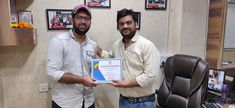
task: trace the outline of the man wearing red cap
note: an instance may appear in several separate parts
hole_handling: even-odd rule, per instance
[[[97,83],[95,83],[94,79],[90,77],[90,63],[91,59],[96,57],[98,47],[95,42],[90,39],[86,34],[90,27],[91,23],[91,13],[88,7],[84,5],[76,5],[72,12],[72,16],[73,28],[69,31],[58,35],[52,38],[49,44],[47,56],[47,72],[49,76],[52,80],[52,108],[95,108],[93,92],[92,87],[96,87]]]

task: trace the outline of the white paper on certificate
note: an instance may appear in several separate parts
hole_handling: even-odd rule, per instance
[[[122,78],[122,60],[120,59],[92,59],[91,66],[91,75],[96,81],[97,82],[105,83],[110,82],[113,80],[121,80]]]

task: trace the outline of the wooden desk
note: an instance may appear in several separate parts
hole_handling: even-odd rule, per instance
[[[232,64],[224,64],[222,65],[222,69],[229,70],[235,70],[235,63],[230,63]]]
[[[226,73],[224,74],[226,75],[225,78],[225,83],[228,84],[229,87],[233,86],[231,85],[233,80],[233,77],[235,73],[235,63],[233,63],[231,64],[222,65],[222,69],[225,70]],[[235,104],[232,104],[232,107],[231,105],[230,107],[231,104],[224,104],[223,107],[226,108],[235,108]],[[215,101],[218,102],[219,102],[220,98],[220,96],[214,96]],[[206,98],[208,98],[208,95],[209,91],[208,93],[207,91]]]
[[[230,82],[234,81],[233,80],[233,79],[235,72],[235,63],[231,63],[233,64],[224,64],[222,65],[222,69],[226,71],[225,76],[226,74],[225,79],[226,80]]]

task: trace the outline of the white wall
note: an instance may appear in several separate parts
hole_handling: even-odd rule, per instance
[[[166,51],[167,47],[167,33],[168,17],[167,19],[168,12],[166,11],[157,11],[145,10],[144,7],[144,1],[137,1],[133,2],[132,0],[112,0],[112,5],[111,9],[102,9],[92,8],[92,15],[93,15],[91,31],[88,33],[102,48],[107,49],[111,49],[113,42],[122,37],[116,28],[117,28],[116,17],[117,11],[122,9],[125,8],[132,9],[135,11],[141,12],[141,28],[138,32],[149,39],[154,42],[161,52]]]
[[[226,24],[225,33],[224,48],[233,48],[234,50],[235,46],[235,19],[234,21],[235,17],[235,4],[228,4],[227,11]]]
[[[168,42],[168,53],[173,54],[186,54],[191,55],[198,56],[205,59],[206,47],[207,32],[208,26],[207,28],[208,16],[209,8],[208,7],[209,3],[208,0],[171,0],[170,3],[169,29]]]
[[[89,37],[90,37],[96,41],[102,48],[107,49],[111,49],[111,44],[112,46],[113,42],[122,37],[119,33],[116,28],[116,12],[121,9],[126,8],[141,12],[141,30],[138,31],[140,34],[146,37],[155,43],[158,47],[161,52],[162,52],[166,51],[167,47],[167,41],[168,15],[168,11],[166,10],[163,11],[159,10],[145,10],[144,7],[144,1],[135,1],[134,4],[132,0],[112,0],[111,4],[111,8],[91,8],[92,16],[92,25],[90,30],[88,33]],[[71,0],[67,1],[61,0],[56,0],[56,5],[52,5],[50,4],[54,4],[55,0],[34,0],[30,7],[27,9],[32,10],[32,11],[34,15],[34,25],[40,32],[38,33],[39,39],[39,45],[40,43],[40,39],[44,39],[48,41],[49,39],[47,38],[52,38],[55,34],[63,32],[64,31],[59,31],[53,30],[49,31],[47,30],[45,14],[45,10],[48,9],[71,9],[78,3],[84,3],[84,0]],[[37,5],[41,5],[38,8]],[[22,1],[26,1],[28,0],[24,0]]]

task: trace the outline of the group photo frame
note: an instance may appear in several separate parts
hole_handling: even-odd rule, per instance
[[[88,7],[101,8],[111,8],[111,0],[84,0],[84,4],[88,6]]]
[[[145,9],[150,10],[166,10],[167,2],[167,0],[145,0]]]
[[[18,10],[18,22],[24,22],[29,24],[33,24],[33,16],[31,11],[24,10],[20,10],[19,12]],[[16,22],[17,22],[16,18],[15,21]]]
[[[73,27],[72,22],[72,16],[71,14],[72,10],[62,9],[46,9],[47,19],[47,26],[48,30],[67,30],[72,28]]]

